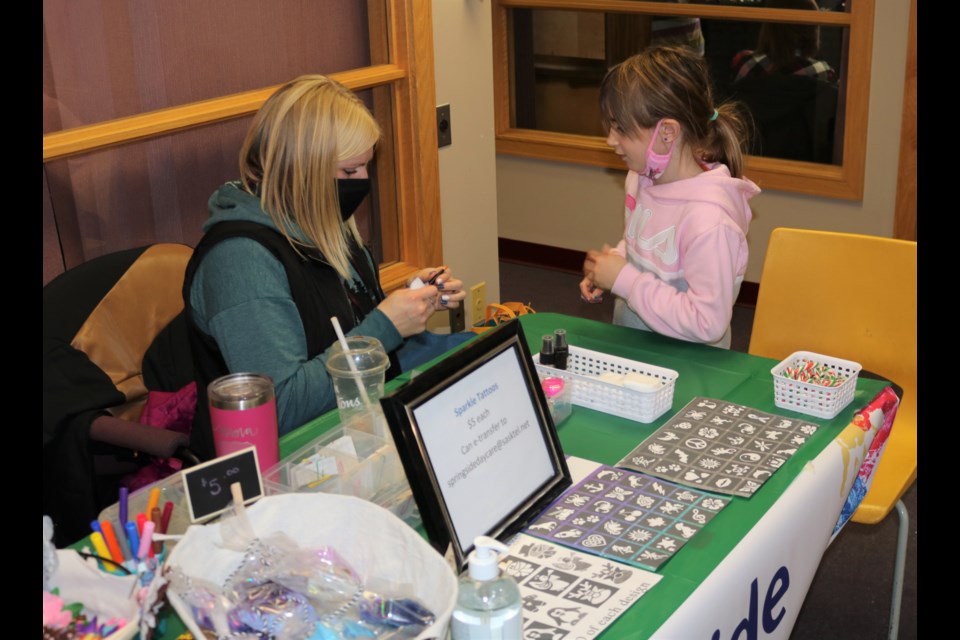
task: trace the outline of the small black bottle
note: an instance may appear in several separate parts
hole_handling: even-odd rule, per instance
[[[554,365],[557,369],[566,370],[569,353],[569,349],[567,341],[566,331],[562,329],[555,330],[554,349]]]
[[[555,362],[554,341],[554,337],[551,335],[544,335],[542,338],[542,344],[540,352],[539,361],[540,365],[554,366]]]

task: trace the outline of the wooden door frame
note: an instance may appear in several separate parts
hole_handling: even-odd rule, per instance
[[[911,0],[906,68],[905,73],[903,107],[900,141],[900,162],[899,160],[893,238],[917,241],[917,0]]]

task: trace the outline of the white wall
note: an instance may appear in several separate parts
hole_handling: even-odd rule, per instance
[[[499,301],[497,184],[494,130],[491,6],[489,0],[433,0],[433,23],[437,105],[451,104],[452,144],[439,149],[440,183],[444,260],[468,287],[482,281],[486,281],[487,301]],[[468,326],[473,322],[468,309],[466,320]]]
[[[770,233],[775,227],[784,226],[852,232],[892,237],[893,229],[909,11],[909,2],[877,0],[876,5],[864,198],[862,203],[771,191],[766,191],[752,200],[754,218],[749,235],[751,256],[746,277],[748,281],[758,282]],[[622,191],[624,172],[502,155],[497,157],[497,173],[499,224],[501,237],[579,250],[600,246],[604,242],[615,244],[621,234]]]

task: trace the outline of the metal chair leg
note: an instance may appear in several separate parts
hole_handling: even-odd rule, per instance
[[[906,555],[909,531],[909,514],[902,500],[898,500],[895,506],[899,519],[895,564],[888,636],[889,640],[896,640],[898,636],[901,607]]]

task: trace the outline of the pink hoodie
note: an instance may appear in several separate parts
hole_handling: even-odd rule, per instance
[[[618,324],[652,330],[668,336],[728,348],[730,343],[729,328],[733,305],[745,273],[748,257],[746,235],[752,214],[747,201],[761,191],[752,181],[731,177],[726,165],[715,164],[707,171],[693,178],[658,185],[632,171],[626,177],[625,233],[616,250],[629,261],[619,274],[612,288],[613,293],[626,301],[627,309],[619,301],[614,320]]]

